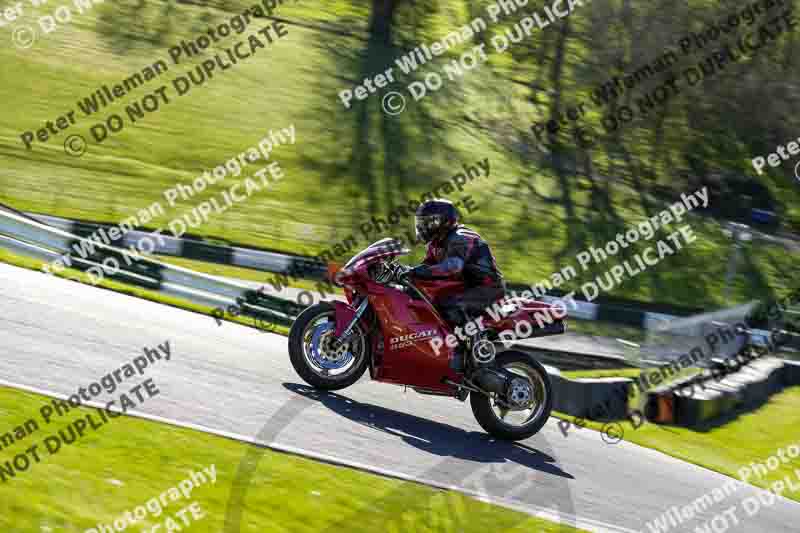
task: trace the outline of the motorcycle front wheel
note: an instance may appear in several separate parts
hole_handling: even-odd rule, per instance
[[[480,426],[491,435],[500,439],[517,441],[525,439],[537,433],[544,426],[550,415],[552,408],[552,389],[549,377],[544,367],[530,355],[519,351],[510,350],[497,354],[495,361],[498,369],[502,369],[513,376],[506,395],[470,393],[470,402],[473,413]]]
[[[347,345],[338,345],[335,334],[335,307],[329,303],[321,302],[304,310],[297,318],[290,329],[289,340],[289,353],[291,362],[295,370],[304,381],[317,389],[330,390],[337,390],[345,388],[358,381],[367,368],[370,348],[368,340],[360,326],[356,324],[356,330]]]

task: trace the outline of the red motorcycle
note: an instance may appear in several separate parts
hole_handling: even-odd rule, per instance
[[[515,331],[523,324],[532,337],[564,333],[563,314],[546,325],[535,319],[534,313],[558,316],[555,307],[522,297],[498,301],[490,314],[470,318],[476,325],[464,328],[469,335],[462,348],[463,365],[453,365],[456,349],[453,336],[446,340],[455,331],[442,317],[436,305],[441,298],[464,290],[461,282],[436,280],[411,282],[402,275],[407,268],[396,261],[396,257],[410,253],[398,240],[382,239],[355,255],[335,276],[335,284],[344,287],[347,302],[323,302],[304,309],[292,326],[289,338],[289,352],[293,366],[301,378],[314,388],[336,390],[353,385],[369,367],[371,378],[377,381],[410,387],[418,393],[454,397],[464,402],[469,396],[475,419],[489,433],[501,439],[520,440],[536,434],[548,419],[552,405],[551,383],[545,368],[529,354],[511,348],[498,352],[496,348],[500,332]]]

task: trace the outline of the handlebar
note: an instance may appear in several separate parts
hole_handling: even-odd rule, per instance
[[[409,271],[410,267],[402,264],[395,260],[391,260],[387,265],[392,271],[392,279],[399,282],[403,282],[402,274]]]

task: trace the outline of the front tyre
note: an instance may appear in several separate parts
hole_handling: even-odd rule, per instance
[[[496,438],[515,441],[525,439],[537,433],[544,425],[549,418],[552,407],[552,389],[549,377],[543,366],[531,356],[523,352],[510,350],[500,353],[495,358],[496,369],[503,369],[508,373],[513,375],[506,395],[470,393],[470,402],[474,416],[483,429]]]
[[[306,383],[318,389],[329,390],[337,390],[345,388],[358,381],[367,368],[369,357],[369,343],[360,324],[356,324],[356,330],[347,345],[340,345],[336,342],[335,331],[335,307],[327,302],[321,302],[307,308],[300,314],[292,325],[289,336],[289,351],[291,363],[298,374]]]

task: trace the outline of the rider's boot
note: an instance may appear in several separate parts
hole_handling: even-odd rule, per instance
[[[450,362],[450,368],[459,373],[463,373],[466,368],[466,359],[472,348],[474,339],[469,336],[466,341],[458,343]],[[459,306],[449,310],[451,323],[461,328],[465,326],[469,320],[469,316],[463,307]]]
[[[450,366],[454,371],[462,373],[466,371],[466,359],[471,352],[474,345],[475,340],[473,337],[469,337],[464,341],[459,343],[455,349],[452,358],[450,362]]]

